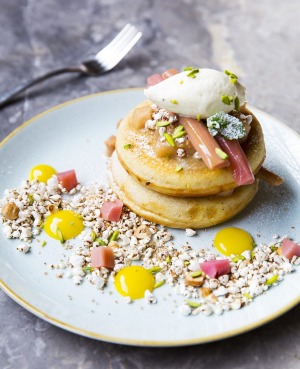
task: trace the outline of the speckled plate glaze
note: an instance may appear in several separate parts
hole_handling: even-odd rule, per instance
[[[55,325],[78,334],[106,341],[141,346],[180,346],[213,341],[242,333],[271,321],[296,305],[300,300],[300,269],[286,277],[278,287],[273,287],[264,295],[257,298],[247,307],[218,316],[205,317],[201,315],[186,317],[179,316],[178,308],[184,300],[183,296],[176,295],[172,288],[165,286],[155,291],[159,304],[149,306],[141,299],[128,306],[110,284],[103,294],[87,282],[78,287],[69,279],[58,279],[46,264],[58,263],[64,250],[59,243],[43,235],[40,237],[48,242],[44,249],[34,242],[30,254],[23,254],[15,250],[20,241],[4,239],[1,231],[0,238],[0,286],[11,297],[30,312]],[[116,122],[144,98],[141,88],[107,92],[76,99],[49,110],[32,119],[14,132],[3,141],[0,148],[1,169],[0,176],[1,195],[5,189],[17,186],[26,178],[30,168],[39,163],[48,163],[60,171],[75,168],[81,183],[86,185],[103,179],[105,170],[103,140],[116,131]],[[192,238],[187,238],[182,230],[172,231],[177,245],[189,241],[194,248],[202,248],[211,245],[216,231],[225,226],[237,226],[249,231],[257,242],[271,242],[273,233],[283,236],[287,234],[296,240],[300,240],[298,223],[300,212],[300,140],[298,135],[286,126],[259,110],[251,108],[263,125],[267,149],[266,166],[285,178],[285,182],[280,188],[273,188],[263,184],[251,205],[237,217],[220,226],[200,231]]]

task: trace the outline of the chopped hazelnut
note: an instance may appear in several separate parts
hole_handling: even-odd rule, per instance
[[[201,292],[202,297],[204,298],[206,297],[212,293],[212,290],[209,288],[202,287],[200,290]]]
[[[58,210],[57,208],[58,207],[53,204],[49,204],[47,208],[50,213],[52,213]]]
[[[204,282],[205,278],[205,274],[203,272],[200,276],[196,277],[194,277],[193,278],[192,273],[187,273],[185,276],[185,281],[187,286],[200,287]]]
[[[142,239],[151,237],[151,233],[149,229],[146,225],[141,225],[135,230],[134,235],[137,239]]]
[[[4,205],[1,211],[3,217],[9,220],[16,220],[18,217],[20,209],[19,209],[15,203],[9,203],[5,205]]]

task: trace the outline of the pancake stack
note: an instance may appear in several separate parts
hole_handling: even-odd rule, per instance
[[[247,206],[254,197],[258,189],[258,179],[251,185],[237,186],[233,176],[231,166],[213,170],[206,167],[202,160],[192,155],[184,157],[172,156],[157,156],[155,150],[157,136],[150,130],[138,128],[135,119],[137,110],[151,111],[153,105],[150,101],[146,101],[135,107],[120,123],[116,137],[116,148],[111,160],[112,187],[118,196],[132,211],[148,220],[174,228],[206,228],[223,222],[233,217]],[[260,124],[253,114],[244,105],[240,112],[246,115],[252,115],[251,129],[246,140],[243,144],[243,149],[246,155],[253,174],[257,173],[261,167],[265,158],[265,147],[263,133]]]

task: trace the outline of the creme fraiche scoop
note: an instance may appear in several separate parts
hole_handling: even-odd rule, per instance
[[[245,104],[245,89],[238,81],[237,77],[228,71],[222,72],[215,70],[206,68],[202,69],[190,68],[190,69],[174,75],[144,90],[145,96],[160,107],[175,113],[194,118],[200,117],[204,119],[221,111],[227,113],[235,109],[236,104],[241,105]]]

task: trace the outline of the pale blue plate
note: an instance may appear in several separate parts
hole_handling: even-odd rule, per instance
[[[69,278],[58,279],[45,263],[55,265],[66,251],[58,243],[44,235],[39,237],[48,241],[43,249],[35,242],[29,255],[16,251],[19,241],[6,239],[0,233],[0,285],[5,292],[26,309],[45,320],[75,333],[102,340],[133,345],[152,346],[176,346],[207,342],[235,335],[250,330],[274,319],[293,307],[300,301],[300,270],[288,275],[278,287],[271,288],[266,294],[257,298],[248,307],[219,316],[205,317],[201,315],[186,318],[179,315],[178,308],[184,300],[166,285],[155,291],[159,304],[149,306],[142,299],[127,306],[111,285],[103,295],[87,282],[77,288]],[[26,178],[30,168],[39,163],[48,163],[61,172],[75,167],[80,183],[88,185],[103,178],[105,169],[103,156],[104,150],[103,141],[116,131],[116,122],[127,114],[129,110],[144,99],[142,89],[130,89],[97,94],[74,100],[54,108],[30,120],[3,141],[0,150],[1,165],[0,180],[0,194],[6,189],[17,186]],[[286,126],[259,110],[251,108],[263,125],[267,149],[266,166],[285,178],[285,183],[277,188],[262,184],[254,201],[238,216],[225,224],[243,228],[250,232],[258,242],[271,242],[273,234],[288,235],[299,241],[300,189],[300,141],[298,135]],[[177,245],[189,241],[196,249],[211,245],[216,231],[224,225],[198,232],[197,237],[186,238],[184,231],[172,231]]]

